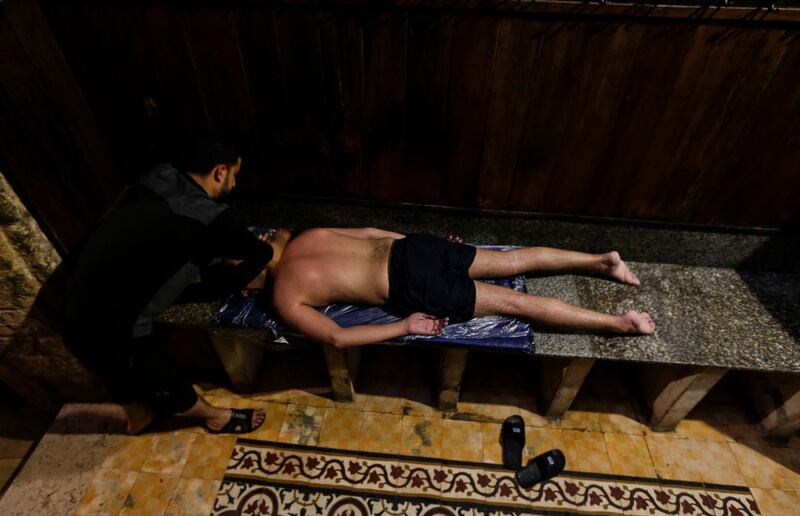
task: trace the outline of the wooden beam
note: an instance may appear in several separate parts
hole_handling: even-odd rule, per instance
[[[595,362],[595,358],[575,358],[571,359],[558,358],[543,360],[540,366],[541,390],[543,402],[547,404],[546,417],[551,418],[561,418],[570,407],[590,370]]]
[[[460,386],[467,359],[468,352],[466,349],[446,348],[440,349],[439,378],[439,408],[443,411],[456,411],[460,393]]]
[[[711,367],[695,368],[680,368],[676,370],[667,370],[660,367],[656,369],[662,373],[659,378],[660,388],[657,389],[652,405],[652,411],[650,425],[654,431],[671,431],[697,404],[724,375],[728,369]]]

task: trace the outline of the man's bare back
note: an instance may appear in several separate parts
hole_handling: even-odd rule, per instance
[[[329,228],[309,230],[298,236],[287,245],[280,260],[270,274],[274,278],[273,304],[284,322],[313,339],[339,347],[367,344],[389,340],[410,334],[434,335],[442,332],[448,323],[447,311],[437,316],[422,312],[418,304],[407,311],[419,310],[394,323],[343,328],[315,309],[336,302],[376,305],[386,304],[389,299],[390,270],[389,263],[393,241],[407,238],[401,234],[373,228],[352,229]],[[531,247],[505,252],[468,248],[472,257],[459,278],[470,286],[472,298],[466,317],[499,314],[518,317],[561,328],[587,329],[594,332],[651,333],[656,329],[651,317],[645,312],[630,311],[620,315],[604,314],[572,305],[553,298],[529,295],[476,281],[472,279],[509,276],[535,270],[548,271],[583,269],[600,273],[622,283],[638,287],[639,281],[615,252],[597,255],[540,247]],[[426,245],[439,246],[442,239],[428,238]],[[437,265],[427,261],[417,263],[423,269]],[[428,291],[432,284],[424,283],[421,290]],[[434,275],[425,280],[435,283],[438,276]],[[442,273],[451,273],[446,263]]]
[[[388,296],[388,258],[393,238],[389,237],[370,239],[366,230],[340,230],[320,228],[305,231],[289,243],[275,272],[274,294],[275,306],[279,310],[293,304],[300,303],[315,307],[320,307],[336,302],[344,302],[378,305],[386,303]]]

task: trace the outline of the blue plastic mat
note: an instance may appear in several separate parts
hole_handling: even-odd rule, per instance
[[[453,323],[448,325],[443,333],[437,336],[410,335],[396,339],[401,341],[430,342],[495,350],[513,351],[529,354],[536,352],[532,328],[529,324],[516,318],[500,316],[488,316],[473,319],[463,323]],[[219,323],[231,326],[272,330],[277,339],[281,339],[280,333],[293,331],[265,309],[254,297],[244,297],[237,294],[229,296],[218,312],[217,319]],[[365,324],[386,324],[400,319],[381,306],[365,306],[335,303],[318,310],[342,327],[348,327]],[[523,275],[514,277],[490,280],[484,282],[527,293]],[[508,247],[485,246],[492,249],[505,251]]]

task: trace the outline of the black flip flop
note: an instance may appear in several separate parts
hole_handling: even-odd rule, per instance
[[[260,427],[263,422],[255,426],[252,426],[252,417],[255,409],[233,409],[229,409],[233,412],[230,419],[220,430],[210,429],[206,423],[205,429],[208,433],[215,434],[221,434],[225,433],[230,434],[243,434],[251,432]]]
[[[529,488],[538,483],[548,480],[558,475],[563,471],[566,464],[565,456],[561,450],[557,449],[553,449],[530,460],[526,466],[515,474],[516,481],[522,488]]]
[[[503,464],[507,469],[518,470],[521,468],[522,460],[522,452],[525,445],[525,433],[524,420],[518,415],[508,417],[503,423],[501,431],[501,440],[503,455]]]

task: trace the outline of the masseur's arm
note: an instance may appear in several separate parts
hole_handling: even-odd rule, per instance
[[[410,334],[436,335],[442,332],[447,323],[447,319],[440,319],[426,314],[416,313],[402,320],[392,323],[376,325],[360,325],[347,328],[343,328],[310,306],[302,304],[295,304],[281,310],[280,315],[285,322],[307,336],[320,342],[340,348],[377,343],[389,340]]]

